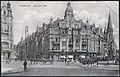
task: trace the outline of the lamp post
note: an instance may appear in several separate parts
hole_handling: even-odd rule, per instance
[[[76,58],[77,50],[75,50],[74,59],[75,62],[76,60]]]
[[[53,41],[53,37],[51,37],[52,41],[51,44],[52,42],[52,49],[51,56],[53,61],[53,54],[54,50],[53,52],[54,48],[53,44],[54,42]]]

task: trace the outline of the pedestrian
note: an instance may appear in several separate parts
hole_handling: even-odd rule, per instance
[[[54,57],[53,55],[51,56],[52,58],[53,61],[53,57]]]
[[[24,68],[24,72],[27,68],[27,61],[25,60],[23,64]]]
[[[98,65],[98,59],[97,61],[97,67]]]
[[[66,57],[65,60],[65,64],[67,60],[67,59]]]

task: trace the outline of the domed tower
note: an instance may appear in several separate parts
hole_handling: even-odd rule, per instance
[[[3,3],[1,7],[1,47],[2,45],[1,49],[2,48],[1,52],[2,50],[1,55],[4,57],[2,58],[6,58],[9,59],[11,54],[12,51],[13,53],[13,18],[12,13],[11,6],[10,2],[5,3],[7,2],[0,2]]]
[[[74,14],[72,6],[71,8],[71,3],[69,3],[68,2],[67,7],[65,11],[65,14],[64,19],[69,18],[70,19],[74,19]]]

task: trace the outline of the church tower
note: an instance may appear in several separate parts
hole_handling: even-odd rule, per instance
[[[1,7],[1,47],[2,45],[1,49],[2,47],[1,54],[3,57],[4,58],[5,58],[9,59],[11,54],[12,51],[13,53],[13,45],[14,47],[13,42],[13,18],[12,14],[11,5],[9,1],[7,2],[5,1],[0,3],[3,3]]]
[[[113,29],[111,19],[110,12],[109,15],[107,28],[107,33],[106,37],[107,35],[107,40],[108,52],[108,56],[109,58],[113,58],[113,56],[114,50],[113,52],[114,47],[114,45],[113,47],[114,42]]]

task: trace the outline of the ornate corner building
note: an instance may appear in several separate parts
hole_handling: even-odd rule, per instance
[[[102,32],[102,29],[98,27],[97,29],[94,22],[91,26],[91,24],[89,24],[89,21],[83,22],[82,19],[78,20],[77,21],[74,17],[74,13],[70,3],[68,3],[65,12],[64,19],[62,19],[58,18],[57,20],[53,21],[52,17],[47,25],[45,22],[42,27],[37,27],[37,29],[35,33],[32,33],[32,35],[29,35],[24,41],[23,39],[18,43],[17,48],[18,54],[20,58],[25,58],[23,57],[32,58],[40,58],[44,57],[45,58],[50,58],[53,54],[53,56],[57,56],[59,60],[59,56],[62,55],[74,55],[78,56],[83,55],[88,55],[91,57],[98,55],[100,55],[103,57],[105,57],[105,55],[108,55],[112,57],[114,52],[116,49],[116,45],[114,41],[113,32],[110,15],[109,14],[107,29],[104,30],[104,32]],[[26,57],[25,55],[26,53]]]
[[[2,3],[4,4],[1,6],[1,56],[2,54],[3,58],[5,58],[9,59],[12,51],[13,51],[13,44],[14,46],[13,41],[13,19],[11,6],[10,2],[6,3]]]

